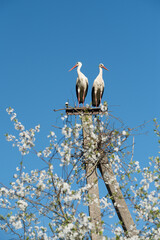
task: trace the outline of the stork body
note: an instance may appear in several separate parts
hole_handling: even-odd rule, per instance
[[[94,81],[92,89],[92,106],[97,107],[100,105],[102,97],[104,92],[104,88],[105,86],[102,74],[103,74],[102,69],[103,68],[107,70],[108,70],[103,64],[99,64],[99,74],[95,80]]]
[[[69,70],[70,71],[76,67],[77,67],[77,71],[78,75],[76,83],[76,93],[78,101],[78,106],[79,108],[79,104],[82,103],[83,103],[83,107],[84,107],[84,103],[88,90],[88,80],[87,78],[80,70],[82,66],[82,63],[81,62],[77,62],[77,63],[74,67]]]

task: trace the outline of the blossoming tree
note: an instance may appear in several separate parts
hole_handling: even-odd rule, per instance
[[[160,163],[159,156],[150,159],[147,167],[141,168],[138,161],[134,161],[133,154],[133,143],[131,142],[133,133],[132,129],[125,129],[123,125],[118,124],[115,126],[108,115],[103,115],[99,117],[94,116],[93,123],[89,125],[90,137],[90,141],[87,149],[83,147],[82,125],[80,121],[75,119],[73,120],[66,115],[62,117],[63,125],[59,139],[53,131],[48,134],[49,146],[42,150],[36,149],[35,142],[35,134],[40,131],[40,124],[33,129],[27,130],[18,120],[13,108],[8,108],[7,111],[17,131],[17,135],[6,134],[6,139],[19,149],[20,153],[24,156],[24,160],[17,166],[14,178],[9,187],[5,186],[1,183],[0,194],[0,206],[4,213],[0,215],[0,226],[4,231],[13,233],[16,239],[30,239],[39,240],[64,239],[68,240],[91,239],[92,233],[98,232],[88,213],[88,207],[91,202],[99,204],[101,213],[101,228],[98,228],[100,239],[143,239],[159,239],[160,233],[160,213],[159,209],[160,191]],[[137,231],[135,236],[129,236],[127,232],[123,231],[122,222],[117,218],[115,209],[110,194],[105,190],[99,169],[99,160],[103,151],[107,157],[119,186],[136,225]],[[99,184],[102,188],[100,192],[100,199],[92,197],[88,194],[90,190],[96,183],[90,184],[86,183],[86,159],[94,164],[96,171]],[[31,169],[29,172],[25,170],[25,154],[35,154],[43,164],[43,169]],[[155,134],[160,137],[157,123],[155,119]]]

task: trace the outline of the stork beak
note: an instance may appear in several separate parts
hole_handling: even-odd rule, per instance
[[[110,71],[104,66],[101,67],[105,69],[108,71]]]
[[[69,70],[70,71],[77,67],[77,64]]]

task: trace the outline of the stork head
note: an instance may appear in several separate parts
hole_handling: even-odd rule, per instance
[[[82,64],[81,62],[77,62],[75,66],[72,67],[69,71],[70,71],[79,66],[80,66],[81,68]]]
[[[99,65],[99,68],[103,68],[109,71],[101,62]]]

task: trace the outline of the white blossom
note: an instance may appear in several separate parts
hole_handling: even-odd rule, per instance
[[[114,129],[109,126],[106,117],[106,123],[96,116],[92,124],[84,123],[88,145],[84,147],[82,135],[82,126],[77,119],[75,124],[71,124],[67,120],[62,129],[63,138],[58,139],[52,130],[48,136],[49,146],[37,151],[35,148],[35,135],[40,129],[40,124],[28,131],[18,119],[16,114],[12,108],[8,108],[7,111],[11,119],[18,134],[14,135],[6,134],[6,139],[12,142],[14,146],[17,146],[22,155],[26,155],[32,148],[37,155],[39,164],[37,169],[32,169],[32,165],[27,163],[26,170],[24,164],[27,159],[23,159],[13,175],[13,180],[7,188],[2,184],[0,191],[0,208],[3,209],[4,215],[0,215],[0,229],[21,235],[21,238],[36,240],[52,240],[67,239],[65,240],[85,239],[89,239],[91,231],[95,231],[95,226],[93,225],[87,210],[86,210],[90,204],[96,203],[97,207],[100,207],[102,220],[104,220],[104,228],[101,229],[102,239],[105,239],[105,235],[112,233],[112,240],[116,238],[120,240],[159,240],[160,233],[159,224],[160,214],[159,210],[160,198],[159,188],[160,184],[159,173],[159,156],[151,158],[150,162],[145,161],[145,167],[141,169],[139,161],[132,160],[128,159],[125,150],[133,151],[125,144],[128,134],[125,130],[119,129]],[[100,195],[102,196],[99,200],[96,195],[90,193],[90,189],[94,190],[98,183],[86,184],[86,167],[89,161],[92,165],[94,170],[96,169],[103,157],[101,149],[107,155],[108,161],[105,166],[107,169],[112,167],[113,175],[107,170],[104,175],[106,185],[114,185],[114,191],[115,197],[118,193],[120,187],[135,221],[139,223],[137,236],[131,237],[125,235],[122,228],[117,219],[115,207],[123,207],[117,202],[113,204],[108,193],[100,188]],[[102,182],[100,171],[97,169],[98,182],[100,187]],[[102,111],[106,111],[107,105],[101,105]],[[28,158],[32,162],[36,159],[35,158]],[[63,116],[62,121],[69,117]],[[134,226],[131,226],[130,231],[134,230]],[[31,167],[31,171],[27,170]],[[114,221],[115,225],[111,225]]]
[[[124,129],[122,132],[122,135],[126,136],[127,134],[127,133]]]
[[[17,201],[17,203],[19,207],[22,211],[25,211],[28,205],[24,200],[21,200]]]

